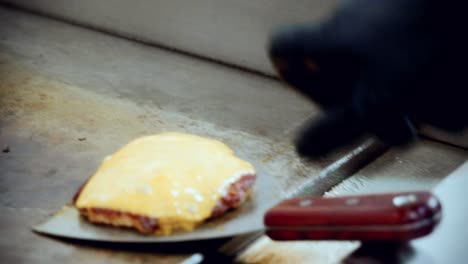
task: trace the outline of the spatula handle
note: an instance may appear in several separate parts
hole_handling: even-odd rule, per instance
[[[410,192],[329,198],[313,197],[305,197],[286,200],[269,210],[264,217],[264,222],[267,229],[267,233],[272,239],[281,240],[401,240],[407,240],[422,236],[431,232],[440,220],[441,214],[441,206],[436,197],[429,192],[423,191],[419,192]]]

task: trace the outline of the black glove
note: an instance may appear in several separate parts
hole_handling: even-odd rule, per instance
[[[374,134],[388,144],[397,145],[405,144],[415,138],[419,124],[424,123],[450,131],[462,130],[468,123],[468,70],[467,41],[468,25],[465,13],[467,9],[463,1],[405,0],[351,0],[344,3],[330,19],[319,25],[308,25],[294,26],[278,31],[272,38],[269,52],[271,60],[281,77],[290,85],[320,105],[324,111],[324,115],[308,123],[298,140],[297,147],[299,154],[310,157],[324,154],[342,145],[347,144],[368,133]]]

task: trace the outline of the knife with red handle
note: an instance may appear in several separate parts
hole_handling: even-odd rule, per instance
[[[317,197],[304,197],[285,200],[268,211],[264,217],[264,223],[269,237],[275,240],[342,240],[383,241],[405,241],[429,234],[437,225],[441,218],[441,205],[437,198],[429,192],[423,191],[419,192],[410,192],[329,198]]]

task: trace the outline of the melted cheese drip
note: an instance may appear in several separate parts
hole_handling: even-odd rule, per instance
[[[256,174],[251,164],[236,157],[231,149],[219,141],[181,133],[165,133],[157,135],[142,137],[131,142],[114,154],[104,160],[98,170],[90,179],[83,189],[76,203],[77,208],[102,208],[137,214],[157,218],[161,229],[158,233],[168,235],[175,229],[192,230],[196,225],[209,217],[220,198],[226,191],[230,183],[246,174]]]

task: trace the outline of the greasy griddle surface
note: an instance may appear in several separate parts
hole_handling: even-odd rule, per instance
[[[143,235],[133,230],[92,224],[79,215],[78,210],[73,206],[66,205],[45,222],[35,227],[35,231],[41,233],[60,237],[98,241],[119,242],[176,242],[227,237],[257,231],[263,228],[263,214],[271,207],[277,203],[280,199],[278,186],[272,177],[263,172],[257,172],[257,182],[256,180],[251,197],[239,208],[207,222],[201,225],[192,232],[181,232],[175,233],[169,236],[155,236]]]
[[[265,197],[260,195],[258,199],[266,202],[253,203],[253,213],[245,213],[246,217],[233,217],[237,220],[218,227],[215,233],[200,235],[202,239],[221,235],[225,236],[257,229],[262,220],[262,210],[256,210],[260,203],[264,210],[284,196],[284,192],[303,180],[305,175],[312,175],[318,171],[318,166],[306,167],[294,154],[293,145],[204,121],[202,116],[193,117],[120,98],[111,91],[92,91],[60,81],[51,79],[29,68],[14,62],[10,55],[0,53],[2,80],[0,84],[0,144],[9,146],[10,152],[1,154],[0,165],[2,169],[2,184],[9,188],[1,194],[3,203],[14,208],[40,208],[41,215],[36,215],[30,224],[39,224],[51,214],[69,202],[78,188],[96,169],[104,157],[114,152],[125,143],[137,137],[171,131],[190,133],[220,140],[233,149],[238,156],[252,163],[257,168],[263,168],[281,185],[281,190],[273,192],[266,187]],[[110,229],[114,232],[135,238],[135,234],[126,230],[118,230]],[[76,236],[88,239],[100,239],[96,234],[85,236],[81,233]],[[263,179],[261,174],[255,188],[262,186]],[[107,234],[106,238],[115,240],[116,236]],[[67,229],[63,235],[70,236],[72,231]],[[255,190],[254,197],[258,195],[263,191]],[[148,240],[148,238],[139,236],[137,240]],[[129,91],[136,92],[137,88],[129,87]],[[86,223],[74,226],[86,228]],[[53,232],[59,236],[57,228]],[[175,236],[165,240],[175,240]],[[243,211],[249,208],[247,203]],[[226,218],[234,216],[229,213]],[[249,223],[248,219],[256,219]],[[98,230],[108,229],[100,227]]]
[[[276,140],[206,121],[202,115],[186,115],[156,107],[151,104],[137,103],[124,97],[115,94],[113,90],[86,89],[57,80],[51,79],[30,68],[14,62],[11,56],[0,52],[0,67],[1,71],[0,94],[0,144],[9,146],[10,152],[1,154],[0,165],[2,169],[2,185],[8,187],[6,192],[2,193],[2,203],[11,208],[21,208],[38,210],[41,214],[36,214],[30,224],[36,224],[46,219],[48,215],[70,201],[77,189],[96,169],[104,157],[114,152],[125,143],[137,137],[171,131],[175,131],[195,134],[220,140],[232,148],[239,157],[252,163],[258,169],[263,167],[281,187],[278,191],[263,186],[264,175],[260,171],[254,192],[253,209],[247,213],[235,212],[227,215],[221,219],[232,217],[236,221],[228,221],[209,234],[200,231],[199,239],[233,235],[256,230],[261,227],[263,212],[283,197],[306,181],[315,181],[317,174],[332,160],[324,159],[319,162],[306,164],[298,158],[289,139]],[[113,234],[107,232],[103,239],[117,241],[115,233],[118,232],[120,241],[154,241],[155,238],[142,237],[128,231],[110,229]],[[54,228],[46,230],[56,235],[71,236],[73,230]],[[73,237],[94,240],[102,239],[95,234],[75,233]],[[82,222],[75,222],[75,227],[84,227],[80,231],[95,228]],[[130,93],[138,94],[138,87],[127,87]],[[183,99],[174,101],[174,105],[184,105]],[[163,240],[169,241],[183,238],[174,236]],[[232,216],[236,213],[243,214],[237,218]],[[239,117],[238,123],[243,123],[243,117]],[[251,207],[247,204],[242,210],[246,210]],[[257,112],[252,110],[253,116],[257,116]],[[41,225],[43,232],[45,227],[51,225]],[[98,232],[107,229],[99,227]],[[156,93],[155,98],[163,95]],[[231,126],[238,126],[236,122]]]

